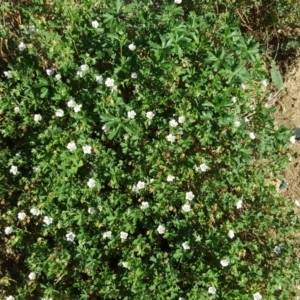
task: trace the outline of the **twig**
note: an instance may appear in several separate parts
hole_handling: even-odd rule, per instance
[[[273,59],[275,62],[278,52],[280,43],[278,40],[277,47],[274,59]]]
[[[274,104],[282,91],[283,91],[283,88],[278,91],[276,93],[270,100],[270,101],[267,102],[271,104],[271,105],[275,105]]]
[[[246,23],[243,17],[239,11],[240,10],[236,10],[236,11],[243,23],[243,27],[244,25],[247,29],[248,27],[248,30],[252,32],[253,31],[252,28],[247,25],[247,21]]]
[[[215,3],[216,7],[217,15],[219,15],[219,12],[217,0]]]
[[[61,276],[60,277],[55,283],[56,284],[66,275],[64,274]]]

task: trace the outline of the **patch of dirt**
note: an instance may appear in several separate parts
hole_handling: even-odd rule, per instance
[[[284,79],[284,88],[277,94],[276,101],[277,111],[273,115],[278,125],[283,125],[292,130],[296,127],[300,127],[300,51],[299,51],[294,61],[289,67]],[[300,141],[298,141],[291,146],[291,162],[290,164],[283,174],[289,186],[281,192],[286,198],[295,201],[296,199],[300,199]]]

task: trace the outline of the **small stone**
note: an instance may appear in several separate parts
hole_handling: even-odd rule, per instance
[[[289,184],[286,180],[281,180],[281,182],[279,186],[280,191],[281,190],[287,188],[288,188]]]
[[[294,128],[294,132],[295,134],[296,140],[300,140],[300,128]]]

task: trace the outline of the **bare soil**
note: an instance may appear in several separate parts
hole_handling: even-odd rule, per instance
[[[293,62],[289,64],[288,69],[284,77],[284,85],[283,90],[279,91],[272,104],[277,107],[277,111],[273,115],[278,126],[283,125],[292,130],[297,127],[300,127],[300,50]],[[284,197],[293,201],[300,199],[300,141],[297,141],[295,144],[291,145],[291,154],[290,152],[291,162],[287,169],[283,171],[283,175],[289,185],[288,188],[281,190],[281,192]]]

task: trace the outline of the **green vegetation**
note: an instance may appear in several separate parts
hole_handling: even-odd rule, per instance
[[[242,34],[237,19],[224,7],[217,12],[211,3],[160,1],[69,1],[59,0],[54,2],[40,1],[0,4],[3,14],[0,33],[2,37],[0,65],[4,71],[0,75],[0,197],[1,201],[0,238],[0,295],[5,299],[109,299],[148,300],[255,299],[294,299],[297,295],[295,286],[299,283],[299,259],[295,250],[300,244],[293,238],[300,225],[294,204],[277,195],[273,181],[288,162],[288,150],[293,133],[285,128],[274,129],[274,122],[270,115],[273,109],[266,107],[268,75],[264,70],[259,45],[251,38]]]

